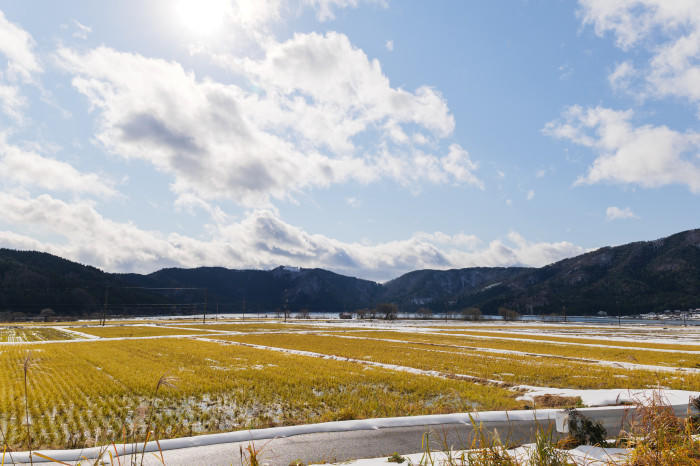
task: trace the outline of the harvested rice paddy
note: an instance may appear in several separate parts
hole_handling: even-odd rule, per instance
[[[449,327],[443,323],[308,321],[221,321],[203,324],[200,320],[154,320],[111,322],[104,326],[87,322],[56,325],[13,326],[0,329],[0,425],[12,448],[23,448],[30,432],[34,448],[71,448],[120,441],[125,434],[135,440],[151,429],[160,438],[252,428],[361,418],[523,408],[526,402],[517,400],[525,386],[577,389],[619,389],[666,388],[700,391],[700,341],[695,340],[693,331],[677,330],[684,337],[673,341],[670,329],[602,327],[598,337],[593,326],[474,325]],[[25,399],[23,363],[29,358]],[[29,428],[26,423],[25,400],[29,411]],[[162,375],[166,383],[155,389]]]
[[[119,325],[113,326],[77,327],[72,329],[90,335],[106,338],[139,337],[166,336],[204,334],[209,333],[205,330],[199,330],[177,329],[168,327],[141,325]]]
[[[30,327],[13,326],[9,327],[0,328],[0,342],[9,343],[15,343],[52,340],[70,340],[78,337],[74,334],[60,329],[48,327]]]

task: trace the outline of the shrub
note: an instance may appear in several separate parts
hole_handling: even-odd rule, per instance
[[[474,307],[470,307],[465,309],[461,312],[463,320],[467,320],[476,321],[481,320],[482,316],[481,310],[478,308]]]
[[[395,463],[402,463],[406,461],[406,458],[403,457],[396,452],[394,452],[387,460],[388,462]]]
[[[398,315],[398,308],[396,304],[390,303],[380,303],[376,308],[376,313],[382,316],[386,320],[395,320]]]
[[[569,433],[570,438],[575,445],[606,445],[607,432],[600,422],[595,422],[580,413],[574,409],[568,409],[568,419]]]
[[[498,312],[498,314],[502,317],[504,321],[512,321],[519,320],[520,316],[521,315],[517,312],[513,310],[503,307],[499,307]]]

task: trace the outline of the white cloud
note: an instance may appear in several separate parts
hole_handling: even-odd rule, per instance
[[[73,20],[73,25],[76,27],[72,35],[73,37],[81,39],[86,40],[88,36],[92,31],[92,28],[83,24],[76,20]]]
[[[528,190],[526,197],[528,201],[534,199],[535,195],[535,194],[534,190],[530,189],[531,190]]]
[[[633,65],[628,60],[617,65],[615,69],[608,77],[609,82],[614,90],[625,90],[629,88],[631,84],[631,81],[637,72]]]
[[[43,156],[31,150],[27,150],[8,143],[4,134],[0,133],[0,179],[4,185],[33,186],[53,191],[62,191],[85,194],[92,194],[100,196],[112,196],[116,194],[111,182],[94,173],[82,173],[69,164],[65,162]]]
[[[478,164],[472,161],[467,151],[457,144],[451,144],[448,155],[441,160],[442,167],[444,171],[452,176],[456,182],[464,183],[478,187],[483,190],[484,186],[483,182],[476,177],[473,172],[477,170]]]
[[[635,47],[646,49],[651,55],[651,60],[642,59],[639,72],[631,63],[625,62],[616,69],[610,77],[612,85],[629,85],[633,77],[639,77],[645,84],[644,89],[638,92],[641,96],[650,95],[659,97],[672,96],[686,98],[700,105],[700,9],[696,0],[629,0],[619,1],[597,0],[579,0],[581,7],[581,15],[584,23],[593,25],[597,34],[601,36],[610,31],[615,35],[617,45],[624,50],[629,50]]]
[[[3,112],[15,121],[20,122],[24,119],[23,115],[21,111],[26,105],[26,98],[20,94],[18,86],[6,85],[0,83],[0,107]]]
[[[19,79],[26,81],[31,81],[31,74],[43,71],[33,51],[34,45],[34,40],[28,32],[8,20],[2,11],[0,11],[0,51],[7,59],[6,75],[11,81]]]
[[[314,7],[317,11],[317,17],[319,21],[326,21],[335,19],[335,9],[338,9],[351,7],[353,8],[357,7],[361,0],[301,0],[307,5]],[[387,0],[364,0],[370,3],[376,3],[386,7]]]
[[[184,211],[190,214],[194,214],[197,209],[205,212],[214,220],[216,224],[223,224],[229,220],[229,216],[218,206],[205,201],[191,193],[182,193],[175,199],[174,206],[177,211]]]
[[[559,79],[562,80],[566,80],[570,78],[573,74],[574,70],[572,66],[568,64],[563,64],[558,67],[559,75]]]
[[[365,130],[407,124],[419,125],[439,137],[447,137],[452,133],[455,123],[445,101],[437,91],[427,86],[420,87],[413,92],[391,87],[389,80],[383,73],[378,59],[370,60],[363,51],[353,46],[345,35],[334,32],[325,34],[295,34],[293,38],[285,42],[268,44],[265,59],[229,63],[233,72],[244,71],[268,94],[276,100],[270,99],[274,106],[271,110],[290,109],[275,119],[269,112],[264,117],[269,122],[284,126],[295,124],[308,141],[318,140],[334,151],[348,151],[354,148],[351,139]]]
[[[582,248],[566,242],[555,243],[529,242],[513,231],[503,240],[494,240],[484,247],[478,238],[468,234],[417,233],[408,239],[375,244],[367,244],[342,242],[322,235],[312,234],[286,223],[270,210],[252,210],[238,222],[211,226],[209,239],[197,239],[174,233],[169,234],[141,229],[131,223],[116,222],[103,217],[89,201],[65,202],[45,194],[35,198],[0,193],[0,211],[5,212],[3,223],[32,229],[32,236],[0,230],[0,246],[41,250],[100,267],[110,271],[131,271],[150,272],[159,267],[217,265],[235,268],[268,268],[289,262],[306,267],[322,267],[344,273],[382,280],[389,279],[411,270],[423,268],[448,268],[478,266],[542,265],[584,252]],[[41,241],[33,238],[43,232],[61,236],[61,240]]]
[[[245,205],[266,205],[271,198],[287,198],[301,190],[354,180],[366,183],[388,176],[405,185],[416,181],[453,182],[482,187],[474,172],[478,166],[458,144],[452,144],[444,157],[416,151],[402,127],[419,128],[440,139],[451,135],[455,122],[442,96],[431,88],[422,87],[413,92],[391,87],[378,62],[351,45],[347,37],[337,33],[296,35],[286,42],[266,44],[267,53],[261,60],[222,58],[229,68],[254,84],[253,90],[198,78],[175,63],[100,47],[83,54],[63,47],[57,54],[58,61],[74,75],[73,86],[86,96],[99,118],[98,139],[106,149],[125,157],[145,159],[176,178],[171,188],[178,194],[193,193],[203,199],[228,198]],[[366,136],[358,146],[355,140],[358,135]]]
[[[350,197],[346,198],[346,204],[347,204],[352,207],[355,208],[359,207],[361,205],[361,201],[355,197]]]
[[[620,208],[615,206],[611,206],[606,209],[606,220],[610,221],[622,219],[640,219],[629,207],[624,208]]]
[[[6,18],[4,14],[0,9],[0,56],[6,57],[6,64],[4,68],[0,67],[0,110],[16,122],[21,123],[24,119],[21,110],[26,106],[26,99],[21,95],[19,82],[33,83],[33,74],[41,72],[42,68],[33,50],[35,44],[33,39],[29,33]]]
[[[394,44],[393,40],[387,40],[385,43],[385,48],[390,52],[392,52],[394,49]]]
[[[690,131],[683,133],[675,131],[665,126],[642,125],[634,126],[631,122],[633,111],[617,111],[601,107],[584,109],[578,106],[572,106],[565,111],[563,121],[548,122],[544,129],[545,134],[555,137],[569,140],[577,144],[592,148],[599,154],[586,174],[577,180],[575,184],[590,184],[606,181],[635,184],[645,187],[657,187],[672,184],[686,185],[693,193],[700,193],[700,160],[697,156],[700,151],[700,133]]]
[[[523,236],[516,232],[510,232],[507,237],[512,244],[511,246],[507,246],[515,255],[517,259],[512,264],[519,264],[540,267],[555,262],[564,258],[571,257],[585,253],[585,249],[581,247],[565,241],[552,243],[546,242],[534,242],[526,240]],[[504,246],[501,242],[492,242],[489,249],[494,250],[494,243],[500,248]]]

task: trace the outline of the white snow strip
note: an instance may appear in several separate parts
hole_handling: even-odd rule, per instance
[[[71,332],[81,335],[85,335],[85,338],[68,340],[12,341],[0,342],[0,346],[7,345],[27,345],[50,344],[67,344],[91,342],[138,340],[173,338],[180,338],[216,336],[231,335],[231,336],[242,335],[284,334],[292,333],[303,334],[313,334],[318,331],[312,330],[279,330],[246,332],[232,331],[220,331],[221,333],[212,334],[211,331],[199,329],[192,329],[201,331],[207,333],[195,334],[157,335],[149,336],[111,337],[102,337],[91,335],[76,331]],[[145,325],[136,325],[139,326],[149,326],[157,328],[161,328],[161,326]],[[61,330],[72,331],[69,329],[61,327]],[[324,332],[334,332],[329,329]],[[111,325],[114,327],[119,325]]]
[[[166,339],[170,338],[181,339],[199,335],[161,335],[157,336],[120,337],[95,337],[88,339],[62,340],[27,341],[19,342],[0,342],[0,346],[24,345],[22,346],[31,345],[60,344],[73,344],[102,342],[113,341],[141,340],[156,339]],[[201,334],[202,337],[213,336],[209,332],[205,334]]]
[[[663,400],[667,403],[674,406],[683,405],[687,406],[692,398],[700,397],[700,392],[682,390],[660,389],[579,389],[539,387],[524,385],[513,387],[514,390],[525,390],[525,393],[517,398],[518,400],[533,401],[536,396],[553,395],[571,397],[580,396],[585,406],[612,406],[624,403],[635,403],[649,401],[655,393],[660,393]]]
[[[477,339],[500,340],[534,343],[541,343],[571,346],[581,346],[605,348],[645,351],[679,353],[700,354],[700,351],[693,350],[673,349],[669,349],[642,347],[637,347],[619,346],[602,344],[575,342],[569,342],[550,340],[535,340],[526,338],[522,338],[498,336],[494,336],[476,335],[464,333],[452,333],[429,331],[419,333],[430,335],[464,337]],[[394,329],[398,332],[404,332],[404,329]],[[564,335],[555,335],[561,337],[567,337]],[[630,340],[628,341],[641,342],[637,340]],[[648,339],[644,341],[651,343]],[[414,332],[406,332],[409,333],[416,333]]]
[[[86,339],[90,340],[99,339],[100,337],[81,332],[65,327],[52,327],[58,329],[67,333],[72,334],[82,339]]]
[[[604,448],[589,446],[580,446],[571,450],[559,450],[569,461],[578,466],[600,466],[623,465],[628,459],[630,450],[618,448]],[[468,458],[470,453],[478,459],[478,450],[443,452],[431,452],[429,457],[424,453],[401,455],[405,460],[404,464],[408,465],[429,464],[433,466],[447,466],[457,464],[462,464],[461,457]],[[510,457],[522,464],[530,464],[530,458],[535,447],[532,443],[506,451]],[[386,456],[377,458],[361,459],[352,461],[332,464],[337,465],[360,466],[385,466],[389,464]],[[467,459],[464,464],[468,463]]]
[[[444,373],[438,371],[426,370],[410,367],[365,360],[313,352],[261,345],[225,340],[218,340],[206,337],[199,336],[194,338],[197,340],[230,345],[242,346],[290,354],[312,357],[323,359],[349,362],[414,374],[443,378],[453,378],[467,380],[471,380],[481,383],[488,383],[505,386],[511,386],[503,381],[485,379],[474,376],[462,374]]]
[[[643,347],[619,346],[598,343],[568,342],[556,340],[544,340],[527,338],[527,335],[563,338],[574,338],[592,340],[600,340],[601,337],[578,335],[555,334],[534,332],[521,332],[493,330],[475,330],[475,331],[491,333],[505,333],[513,335],[521,335],[521,337],[508,337],[496,335],[489,336],[481,335],[475,335],[466,331],[459,333],[435,332],[431,330],[423,333],[451,336],[459,336],[473,338],[496,339],[520,341],[566,345],[636,350],[647,351],[653,351],[679,353],[700,354],[700,350],[693,350]],[[688,345],[687,341],[676,341],[633,338],[617,338],[604,338],[607,340],[613,342],[654,343],[676,345]]]
[[[550,394],[565,396],[580,396],[584,405],[590,407],[598,407],[619,405],[621,403],[633,403],[638,400],[648,398],[651,394],[659,389],[641,389],[637,390],[623,389],[570,389],[539,387],[524,385],[513,386],[500,380],[488,379],[462,374],[450,374],[404,366],[313,352],[224,340],[218,340],[206,337],[193,337],[193,339],[224,344],[231,344],[285,353],[361,364],[420,375],[424,375],[443,378],[454,378],[474,381],[480,383],[487,383],[509,387],[513,390],[527,392],[517,399],[532,401],[535,396]],[[687,405],[691,397],[700,397],[700,392],[696,392],[680,390],[660,389],[661,393],[672,405]]]
[[[675,367],[652,365],[593,359],[544,353],[538,353],[490,348],[467,346],[448,344],[439,344],[428,342],[418,342],[406,340],[399,340],[357,336],[341,335],[328,335],[336,338],[361,339],[408,344],[432,345],[465,349],[480,352],[526,356],[553,358],[591,363],[606,366],[634,370],[647,370],[659,372],[681,372],[700,373],[700,369],[696,368]]]
[[[570,389],[539,387],[524,385],[513,386],[500,380],[486,379],[464,374],[448,374],[437,371],[426,370],[410,367],[320,353],[261,345],[224,340],[220,340],[204,337],[192,337],[198,340],[213,342],[223,344],[231,344],[285,353],[361,364],[420,375],[444,378],[454,378],[473,381],[479,383],[488,383],[508,387],[516,391],[527,391],[517,399],[532,401],[535,396],[549,394],[565,396],[580,396],[584,405],[590,407],[612,406],[627,402],[632,403],[649,396],[659,389],[641,389],[637,390],[623,389]],[[687,405],[691,397],[700,397],[700,392],[679,390],[661,389],[663,396],[673,405]]]
[[[201,332],[203,331],[208,332],[212,332],[218,334],[244,334],[244,332],[235,331],[231,330],[207,329],[188,327],[183,326],[163,325],[158,324],[157,327],[160,328],[166,328],[180,330],[197,331]],[[207,325],[206,323],[202,325]]]

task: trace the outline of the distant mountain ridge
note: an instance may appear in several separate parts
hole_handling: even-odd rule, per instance
[[[178,268],[163,269],[150,274],[113,274],[42,252],[0,249],[0,312],[21,312],[31,317],[47,306],[60,315],[89,315],[106,309],[110,314],[170,313],[203,308],[205,302],[210,313],[218,307],[220,312],[267,312],[279,309],[340,312],[372,307],[381,302],[394,302],[404,311],[410,312],[426,306],[436,312],[451,311],[475,305],[487,313],[494,313],[501,305],[524,313],[546,313],[593,314],[601,310],[614,315],[700,307],[700,228],[656,240],[603,248],[539,268],[515,267],[481,267],[447,270],[417,270],[381,284],[320,269],[281,267],[270,270],[233,270],[220,267]],[[151,288],[178,288],[174,291],[158,291]]]

